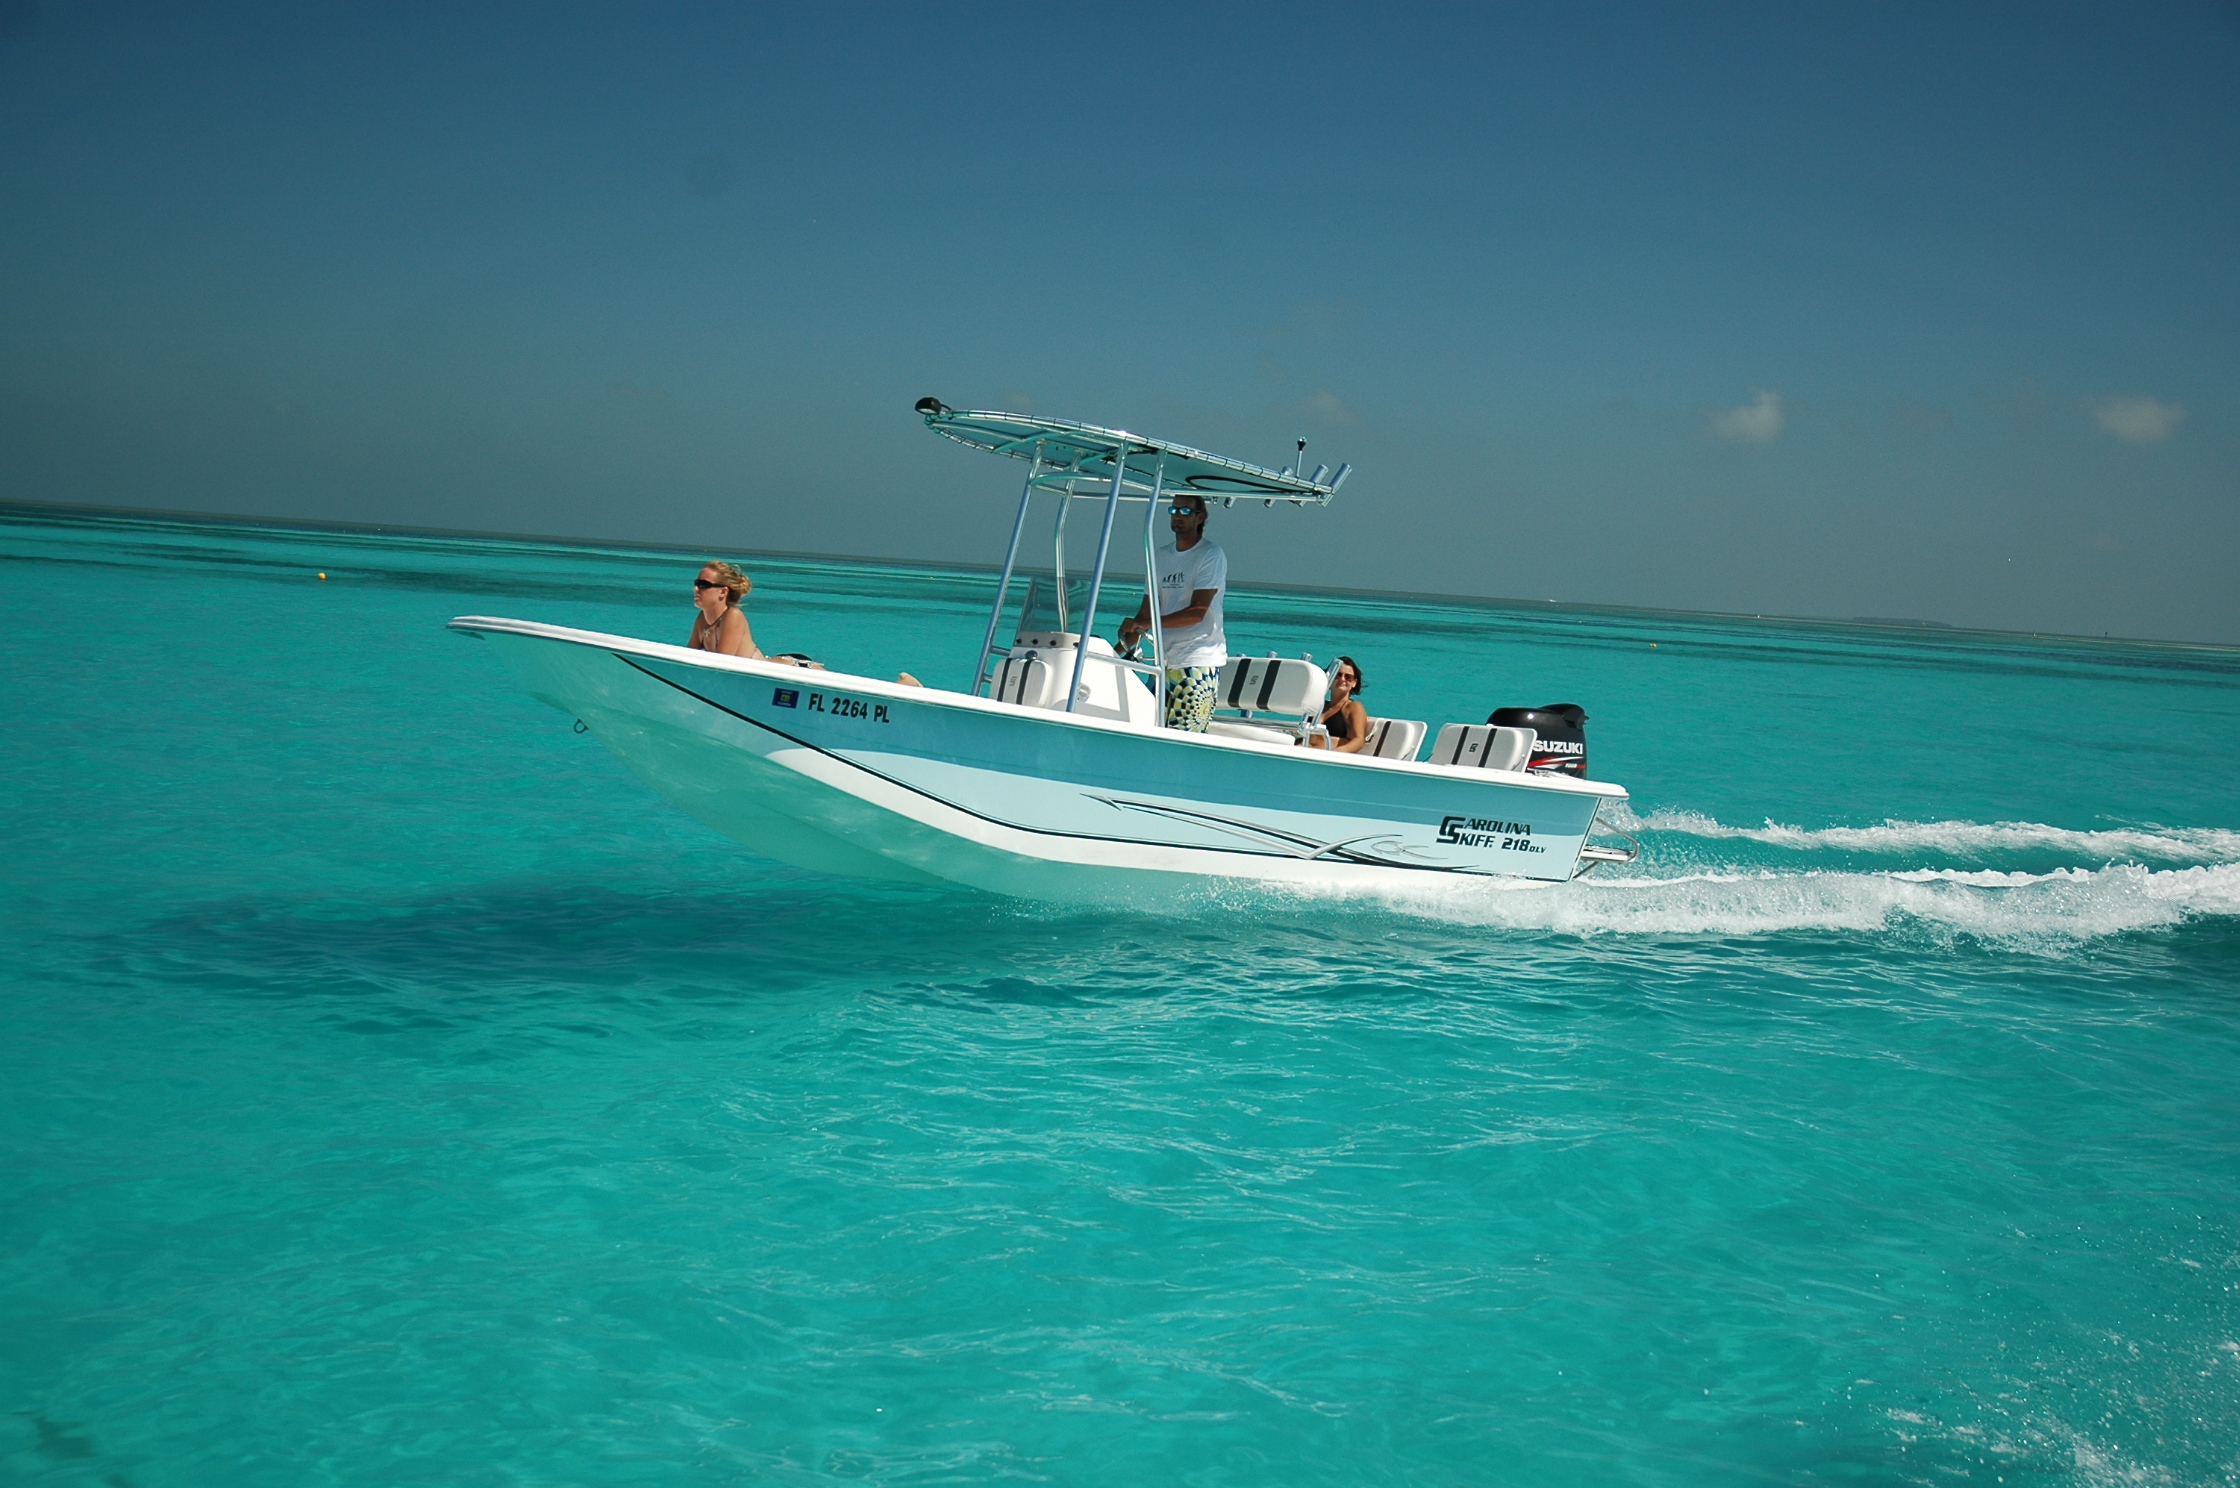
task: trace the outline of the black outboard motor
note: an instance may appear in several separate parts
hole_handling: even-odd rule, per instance
[[[1587,772],[1585,725],[1589,716],[1575,704],[1554,704],[1533,708],[1511,707],[1496,709],[1487,719],[1490,726],[1531,728],[1537,736],[1524,769],[1544,773],[1562,773],[1585,779]]]

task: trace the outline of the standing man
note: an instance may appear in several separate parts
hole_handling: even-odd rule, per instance
[[[1194,492],[1174,495],[1169,509],[1171,540],[1156,549],[1162,652],[1167,692],[1164,726],[1205,733],[1215,704],[1218,674],[1227,660],[1222,604],[1227,568],[1224,550],[1203,538],[1208,512],[1204,497]],[[1122,650],[1129,648],[1149,629],[1148,601],[1118,629]]]

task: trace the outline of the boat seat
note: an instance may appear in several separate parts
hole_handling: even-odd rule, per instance
[[[1432,750],[1429,763],[1510,771],[1521,770],[1529,757],[1537,735],[1532,729],[1449,723],[1442,727]]]
[[[1066,711],[1066,690],[1079,659],[1072,634],[1041,633],[1022,636],[1010,655],[1003,658],[993,676],[990,697],[1013,705],[1059,712]],[[1150,727],[1157,724],[1157,708],[1153,695],[1142,679],[1118,665],[1111,646],[1101,638],[1091,636],[1075,709],[1082,716],[1115,720]]]
[[[1228,719],[1215,719],[1208,723],[1206,732],[1211,735],[1287,745],[1296,744],[1296,736],[1291,732],[1280,728]]]
[[[1274,657],[1260,658],[1232,657],[1221,670],[1217,681],[1216,708],[1241,713],[1248,718],[1259,712],[1295,718],[1320,713],[1329,682],[1326,673],[1312,662]]]
[[[1422,721],[1373,718],[1369,719],[1368,741],[1360,753],[1382,758],[1415,760],[1428,726]]]
[[[1059,700],[1062,686],[1053,668],[1038,655],[1028,654],[1005,657],[997,672],[991,695],[997,700],[1025,707],[1050,708]]]

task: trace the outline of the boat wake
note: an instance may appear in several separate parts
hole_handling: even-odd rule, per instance
[[[1957,821],[1919,823],[1891,821],[1875,826],[1805,829],[1769,821],[1760,827],[1729,826],[1694,811],[1659,811],[1638,818],[1623,810],[1615,825],[1631,834],[1666,833],[1710,840],[1745,841],[1799,851],[1828,850],[1881,854],[1925,852],[1976,859],[2004,854],[2049,852],[2102,862],[2136,859],[2166,862],[2224,863],[2240,861],[2240,831],[2217,829],[2168,829],[2145,826],[2102,830],[2077,830],[2023,822],[1980,823]]]
[[[2066,869],[2039,875],[1928,869],[1881,873],[1823,871],[1589,879],[1566,885],[1438,885],[1433,891],[1386,896],[1392,909],[1453,922],[1587,935],[1603,933],[1750,935],[1803,931],[1878,931],[1910,925],[2004,943],[2072,943],[2135,931],[2162,929],[2202,916],[2240,916],[2240,863],[2172,870],[2126,865],[2098,870]]]
[[[2192,920],[2240,917],[2240,831],[2139,827],[2084,832],[2032,823],[1898,822],[1860,828],[1733,827],[1693,812],[1659,812],[1617,823],[1645,844],[1641,865],[1621,875],[1596,874],[1561,886],[1520,880],[1441,880],[1380,896],[1391,911],[1458,924],[1581,935],[1618,934],[1750,936],[1798,932],[1915,933],[2053,950],[2126,933],[2171,929]]]

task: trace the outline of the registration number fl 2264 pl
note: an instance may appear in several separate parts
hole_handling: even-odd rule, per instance
[[[823,712],[836,717],[865,719],[882,724],[891,722],[888,705],[869,703],[861,699],[840,695],[828,695],[817,692],[809,692],[807,705],[809,710]]]

